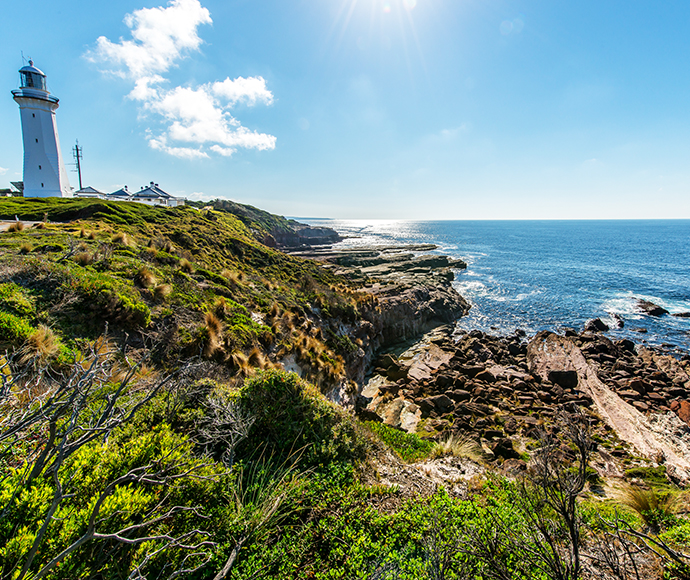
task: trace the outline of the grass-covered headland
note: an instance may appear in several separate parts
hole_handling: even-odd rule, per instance
[[[353,370],[378,342],[376,298],[311,261],[289,256],[262,243],[293,228],[287,220],[244,206],[219,203],[207,208],[184,207],[169,209],[94,200],[27,200],[15,198],[0,201],[0,219],[20,218],[0,237],[0,579],[79,578],[118,579],[133,578],[467,579],[690,578],[690,533],[686,495],[666,478],[663,467],[634,471],[616,500],[600,500],[598,475],[589,466],[594,443],[584,416],[574,412],[560,418],[559,439],[544,436],[531,451],[528,470],[512,480],[492,472],[477,441],[408,434],[376,422],[362,422],[323,395],[330,392],[354,393]],[[447,485],[435,484],[434,474],[443,466],[472,466],[473,477]],[[397,474],[397,484],[380,483],[378,468]]]

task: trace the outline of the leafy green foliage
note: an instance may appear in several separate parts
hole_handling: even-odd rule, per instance
[[[6,347],[18,347],[27,340],[36,330],[26,320],[8,312],[0,310],[0,344]]]
[[[352,460],[362,456],[365,449],[365,443],[352,418],[339,408],[325,399],[315,387],[301,380],[296,374],[273,370],[258,373],[256,377],[248,379],[239,394],[239,400],[256,419],[243,453],[248,454],[257,447],[251,442],[260,441],[276,459],[286,458],[295,450],[304,449],[303,462],[305,466],[323,468],[332,463]]]

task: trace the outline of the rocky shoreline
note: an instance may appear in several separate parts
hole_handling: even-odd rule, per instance
[[[642,456],[655,465],[665,465],[669,476],[678,483],[687,483],[690,474],[690,357],[679,360],[656,349],[638,346],[628,340],[612,341],[598,333],[584,332],[561,336],[544,331],[529,339],[521,331],[512,336],[494,337],[475,331],[453,335],[450,325],[427,335],[419,344],[398,356],[388,353],[378,357],[373,375],[364,386],[357,405],[358,414],[364,419],[383,422],[409,432],[415,432],[440,440],[452,434],[470,438],[480,443],[487,458],[511,472],[525,469],[530,446],[544,432],[557,429],[557,417],[582,411],[587,415],[598,442],[596,468],[602,476],[618,476]]]

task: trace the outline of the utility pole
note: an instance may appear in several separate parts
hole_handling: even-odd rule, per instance
[[[80,162],[83,157],[83,148],[78,145],[78,139],[73,149],[73,154],[75,162],[77,169],[79,181],[79,189],[81,190],[83,187],[82,182],[81,167]]]

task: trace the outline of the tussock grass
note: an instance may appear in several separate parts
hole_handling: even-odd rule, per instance
[[[27,254],[31,252],[33,248],[31,244],[27,242],[23,242],[20,246],[19,251],[20,254]]]
[[[207,311],[205,314],[205,328],[207,335],[207,339],[204,345],[204,355],[210,357],[217,352],[220,347],[220,340],[222,336],[222,321],[211,311]]]
[[[172,291],[172,285],[166,283],[157,285],[153,290],[154,299],[158,301],[162,301],[170,295]]]
[[[26,342],[19,351],[20,356],[19,360],[21,364],[25,364],[33,360],[38,363],[41,364],[57,356],[60,350],[60,343],[58,338],[48,326],[40,325],[36,331],[31,334]]]
[[[474,441],[462,435],[451,434],[450,436],[436,444],[432,450],[431,457],[435,458],[449,455],[451,456],[470,459],[471,461],[478,462],[482,459],[483,455],[481,447]]]
[[[635,511],[647,526],[656,531],[666,523],[673,518],[674,510],[674,502],[670,494],[659,495],[654,489],[644,489],[637,486],[627,484],[620,487],[615,494],[619,502]]]
[[[225,320],[228,315],[230,311],[227,301],[224,296],[220,296],[216,301],[213,308],[213,312],[217,318],[221,320]]]
[[[218,318],[214,312],[208,311],[205,315],[205,324],[210,336],[216,339],[221,335],[222,331],[222,321]]]
[[[182,258],[179,262],[179,266],[182,271],[188,273],[193,273],[195,269],[194,265],[187,259],[186,258]]]
[[[74,255],[73,259],[78,265],[84,266],[92,264],[94,260],[94,258],[92,254],[86,251],[82,251]]]
[[[142,287],[147,289],[155,286],[157,281],[154,274],[150,269],[143,265],[139,270],[135,278],[136,283]]]
[[[127,247],[132,245],[132,241],[126,233],[122,232],[118,232],[113,235],[112,240],[113,243],[125,246]]]
[[[249,353],[247,360],[249,364],[254,367],[263,368],[264,364],[264,357],[262,352],[258,347],[253,347]]]
[[[7,232],[19,232],[23,231],[24,227],[24,226],[23,222],[19,221],[13,223],[8,227]]]
[[[237,372],[238,375],[243,376],[247,376],[252,369],[251,365],[249,363],[247,356],[240,352],[234,352],[228,359],[228,365]]]

